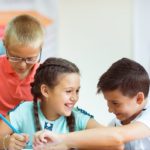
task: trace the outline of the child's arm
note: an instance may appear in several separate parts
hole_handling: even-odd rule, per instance
[[[68,134],[60,135],[60,137],[69,147],[74,146],[75,146],[79,148],[90,148],[88,149],[98,148],[104,146],[119,146],[123,144],[124,143],[134,140],[140,139],[150,135],[150,128],[148,127],[144,124],[140,122],[137,122],[119,127],[103,127],[92,129],[82,131],[78,132],[70,133]]]
[[[11,128],[2,120],[0,118],[0,130],[1,128],[0,132],[0,136],[4,136],[8,134],[12,134],[13,132]],[[9,116],[4,117],[9,121],[9,119],[10,121]]]
[[[105,146],[102,145],[101,148],[99,145],[99,147],[94,149],[94,147],[92,147],[93,150],[122,150],[124,146],[122,143],[121,145],[117,145]],[[103,128],[104,126],[98,123],[95,119],[92,118],[88,121],[86,129],[99,128]],[[88,150],[92,149],[90,148],[90,149],[86,147],[83,149]]]
[[[141,122],[136,122],[126,125],[118,127],[115,127],[116,132],[122,135],[123,141],[124,143],[125,141],[125,143],[130,141],[139,139],[144,138],[150,136],[150,128],[148,126]]]
[[[47,146],[48,150],[51,150],[54,146],[56,150],[60,148],[62,145],[61,150],[65,150],[75,147],[73,148],[84,149],[88,149],[97,150],[95,149],[101,150],[99,149],[105,150],[109,149],[111,150],[115,149],[116,150],[123,150],[123,145],[122,140],[120,135],[115,132],[117,131],[111,130],[112,129],[106,130],[109,128],[101,128],[90,129],[82,131],[74,132],[67,134],[55,134],[47,130],[38,132],[35,134],[34,141],[35,150],[38,150],[38,145],[42,145],[43,142],[46,149]],[[43,149],[44,150],[44,146]],[[53,145],[50,145],[51,144]]]
[[[131,124],[122,126],[120,127],[101,127],[93,129],[89,129],[82,131],[74,132],[67,134],[62,134],[60,135],[52,133],[53,132],[46,131],[38,133],[35,136],[35,144],[38,144],[38,141],[42,141],[46,143],[49,142],[46,138],[51,139],[51,141],[59,144],[59,143],[63,144],[59,141],[63,141],[63,143],[68,149],[72,147],[76,147],[80,149],[98,149],[104,147],[104,148],[108,147],[113,147],[123,148],[123,144],[132,140],[136,140],[147,136],[150,136],[150,130],[147,126],[142,123],[138,122]]]
[[[4,122],[1,119],[0,121],[0,130],[1,128],[0,133],[0,149],[4,149],[8,148],[12,150],[16,149],[20,149],[24,148],[24,145],[25,147],[27,140],[28,142],[28,136],[25,134],[15,134],[17,133],[12,134],[13,132],[11,128]],[[9,122],[9,116],[8,116],[6,118]]]

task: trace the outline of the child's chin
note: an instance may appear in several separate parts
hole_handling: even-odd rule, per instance
[[[64,116],[69,117],[71,114],[71,112],[68,112],[64,114],[66,115]]]
[[[118,116],[117,117],[118,120],[123,121],[124,119]]]

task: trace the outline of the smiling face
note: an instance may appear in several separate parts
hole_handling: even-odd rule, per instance
[[[103,92],[104,98],[106,99],[109,110],[109,112],[111,112],[115,114],[118,119],[123,123],[121,124],[127,124],[135,118],[142,110],[145,104],[144,101],[143,93],[139,92],[136,96],[131,97],[125,96],[118,90],[113,90],[115,91],[111,91]]]
[[[71,114],[71,112],[74,106],[78,100],[79,96],[80,82],[80,75],[76,73],[65,73],[58,76],[58,83],[53,89],[47,88],[48,89],[47,96],[46,100],[42,101],[42,103],[45,103],[46,101],[46,108],[49,115],[50,113],[49,119],[54,120],[61,116],[62,115],[66,116],[70,116]],[[48,115],[46,114],[45,114],[46,116]]]

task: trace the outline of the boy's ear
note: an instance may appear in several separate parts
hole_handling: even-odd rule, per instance
[[[49,89],[47,85],[43,84],[41,86],[41,91],[42,95],[46,98],[48,98],[49,94],[47,93],[49,93]]]
[[[138,92],[137,95],[137,102],[138,104],[142,104],[145,99],[144,94],[143,92]]]

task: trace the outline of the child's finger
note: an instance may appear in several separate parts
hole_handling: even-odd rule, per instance
[[[41,142],[45,143],[49,142],[47,140],[47,136],[45,134],[41,134],[40,136],[39,134],[39,138]]]
[[[34,145],[40,145],[44,143],[40,140],[39,136],[35,136],[37,137],[34,137],[33,142]]]
[[[44,131],[41,131],[37,132],[34,136],[34,142],[36,143],[40,143],[38,144],[43,143],[47,143],[47,139],[46,141],[44,134],[43,136]]]
[[[23,136],[26,142],[30,141],[29,140],[29,135],[24,133],[20,134]]]
[[[40,140],[45,143],[49,142],[52,143],[57,141],[58,140],[51,131],[43,130],[44,131],[40,133],[42,134],[39,135]]]
[[[15,133],[13,134],[16,140],[23,141],[25,140],[25,137],[24,136],[20,134]]]
[[[16,140],[15,143],[16,146],[19,147],[24,148],[26,146],[26,142],[24,140],[24,142]]]
[[[21,146],[16,144],[15,143],[14,150],[21,150],[26,146]]]

